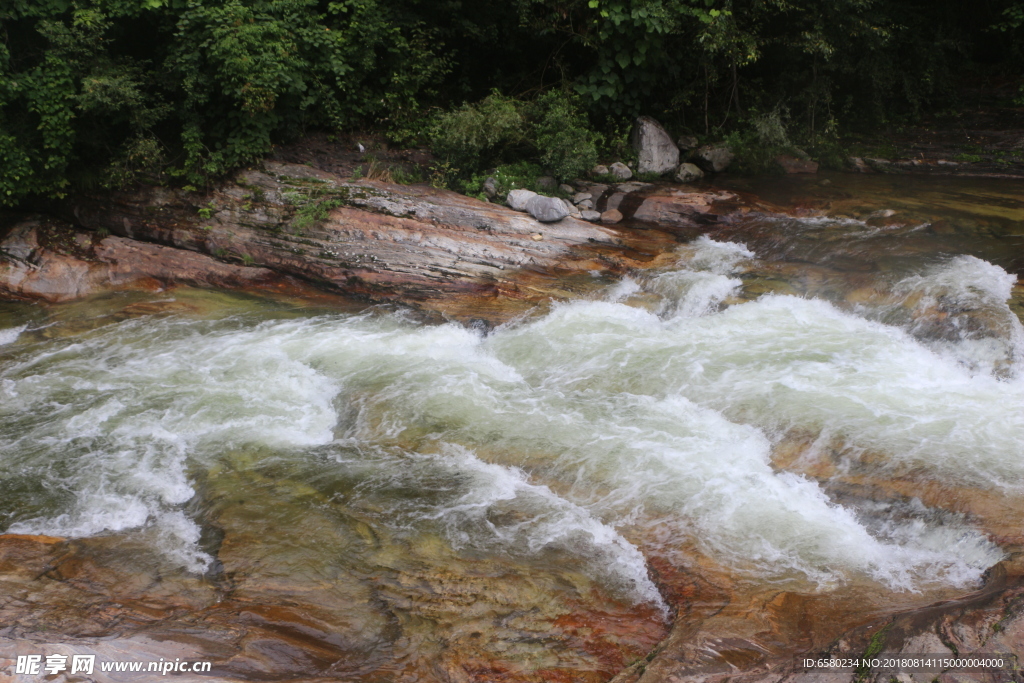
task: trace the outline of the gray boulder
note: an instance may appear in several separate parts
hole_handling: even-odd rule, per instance
[[[484,182],[482,186],[482,190],[487,197],[493,199],[497,194],[497,190],[496,179],[492,177],[488,177]]]
[[[594,205],[593,201],[590,199],[584,199],[577,204],[577,206],[580,211],[592,209]]]
[[[724,171],[731,163],[734,160],[735,156],[728,147],[723,144],[716,144],[712,145],[704,145],[693,152],[693,161],[705,171],[717,173]]]
[[[621,181],[629,180],[633,175],[629,167],[621,162],[616,162],[610,165],[610,172],[612,176]]]
[[[582,219],[591,222],[596,222],[600,220],[602,214],[599,212],[591,210],[582,210],[581,215]]]
[[[582,191],[578,193],[573,196],[572,200],[574,204],[579,204],[585,200],[592,199],[593,195],[589,192]]]
[[[533,198],[539,196],[535,192],[524,189],[517,189],[509,192],[507,196],[507,202],[510,207],[518,211],[527,211],[527,205]]]
[[[559,190],[564,193],[568,194],[572,194],[577,191],[573,186],[565,183],[559,185]]]
[[[608,167],[604,165],[597,165],[589,172],[593,176],[606,176],[610,174],[610,171]]]
[[[704,173],[696,164],[686,162],[680,165],[678,170],[675,176],[675,180],[680,183],[690,183],[701,179],[704,177]]]
[[[675,170],[679,163],[679,149],[665,130],[657,121],[650,117],[642,116],[637,119],[631,134],[631,144],[639,157],[637,169],[639,173],[655,173],[661,175]]]
[[[541,222],[553,222],[558,221],[568,216],[570,212],[563,201],[559,198],[536,195],[527,202],[526,210],[537,220]]]
[[[678,148],[682,151],[688,151],[697,147],[699,143],[697,136],[682,136],[677,141]]]

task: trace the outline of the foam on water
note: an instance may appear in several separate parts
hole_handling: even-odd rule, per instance
[[[740,269],[740,263],[755,256],[744,244],[714,241],[704,235],[679,249],[680,263],[676,269],[644,277],[642,289],[663,297],[663,303],[658,312],[664,316],[696,317],[715,312],[727,298],[736,294],[742,285],[742,280],[731,276]],[[607,300],[612,301],[622,300],[627,296],[619,286]]]
[[[14,328],[0,329],[0,346],[3,346],[11,344],[15,342],[23,331],[27,328],[27,324]]]
[[[899,320],[906,329],[937,351],[960,362],[975,372],[1016,376],[1024,356],[1024,327],[1007,304],[1017,277],[998,266],[972,256],[961,255],[935,265],[922,272],[902,279],[893,289],[899,303],[882,308],[883,320]],[[910,318],[901,320],[901,314]]]
[[[456,548],[465,546],[499,548],[510,554],[537,554],[549,548],[560,549],[586,561],[605,582],[632,596],[639,602],[651,602],[668,609],[648,575],[645,559],[638,549],[611,527],[594,518],[587,510],[556,495],[546,486],[530,483],[529,478],[521,469],[483,462],[472,452],[458,445],[443,444],[439,454],[429,456],[432,465],[468,479],[467,490],[453,502],[420,512],[421,518],[439,520]],[[511,521],[500,522],[501,515],[510,512]]]
[[[0,366],[0,478],[33,471],[46,483],[32,513],[8,510],[11,531],[77,536],[136,528],[147,529],[173,562],[199,571],[211,560],[198,549],[199,526],[182,511],[195,494],[190,471],[215,465],[226,451],[251,448],[278,458],[308,458],[326,448],[389,454],[381,461],[365,460],[384,482],[414,471],[393,506],[393,524],[435,524],[455,547],[540,556],[552,550],[576,557],[587,572],[636,599],[659,602],[639,549],[696,544],[720,561],[769,580],[806,580],[825,586],[859,575],[910,591],[931,582],[970,584],[1002,553],[962,517],[938,517],[923,507],[889,517],[836,505],[814,481],[772,468],[771,453],[775,436],[792,428],[840,441],[850,460],[883,475],[897,469],[982,487],[1016,487],[1024,474],[1018,448],[1024,437],[1024,382],[998,380],[924,344],[904,330],[840,310],[825,302],[776,295],[719,310],[750,253],[744,246],[703,240],[684,248],[681,269],[622,286],[610,299],[629,298],[640,285],[674,303],[659,315],[611,300],[564,303],[540,318],[497,329],[490,336],[452,324],[424,328],[390,315],[339,316],[264,322],[151,319],[124,322],[79,339],[18,350]],[[459,486],[442,496],[414,495],[418,461]]]
[[[202,570],[210,560],[195,548],[199,528],[180,511],[195,493],[186,473],[191,459],[212,459],[218,451],[254,444],[285,450],[330,442],[337,417],[332,401],[338,390],[335,383],[285,354],[279,346],[288,337],[265,325],[251,330],[214,330],[202,335],[184,321],[135,321],[115,326],[92,338],[24,358],[0,371],[6,400],[0,406],[7,428],[0,430],[0,450],[9,469],[36,472],[46,490],[66,493],[60,512],[14,521],[8,531],[77,537],[151,526],[166,553],[194,571]],[[145,324],[157,329],[148,341]],[[59,467],[47,464],[59,454]]]

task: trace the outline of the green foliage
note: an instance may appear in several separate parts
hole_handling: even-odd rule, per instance
[[[955,155],[954,160],[956,161],[966,163],[976,163],[982,161],[982,157],[977,154],[963,153]]]
[[[401,144],[429,140],[441,159],[431,172],[431,182],[448,185],[487,169],[528,158],[566,179],[585,169],[597,150],[613,158],[629,159],[628,122],[638,113],[652,114],[673,130],[718,139],[731,132],[738,147],[785,147],[757,127],[757,113],[788,110],[782,121],[786,135],[825,160],[841,157],[835,129],[908,120],[937,104],[956,110],[954,83],[971,69],[1018,75],[1024,63],[1024,3],[1020,0],[906,2],[895,0],[304,0],[8,0],[0,4],[0,205],[13,205],[28,197],[59,197],[73,191],[126,187],[138,180],[203,188],[215,177],[265,156],[273,146],[318,128],[335,133],[369,125]]]
[[[515,158],[534,159],[559,179],[571,178],[582,174],[596,163],[598,135],[590,129],[575,95],[559,90],[550,90],[531,103],[493,93],[478,103],[466,104],[455,110],[440,114],[434,124],[433,151],[444,159],[456,176],[473,177],[484,168],[501,164]]]
[[[419,98],[430,95],[448,68],[448,57],[440,53],[434,29],[414,13],[415,0],[395,3],[384,0],[221,0],[203,3],[178,0],[82,0],[76,4],[62,0],[13,0],[0,13],[0,113],[0,203],[13,204],[28,195],[60,196],[72,188],[125,186],[140,178],[162,183],[173,176],[194,187],[269,152],[272,144],[312,126],[349,127],[368,121],[400,122],[414,120],[420,109]]]
[[[596,134],[588,128],[587,123],[579,108],[576,99],[561,91],[553,90],[543,95],[536,104],[539,110],[536,123],[533,127],[533,141],[540,153],[540,161],[559,181],[581,176],[597,163]]]
[[[330,195],[324,196],[317,192],[310,195],[296,194],[291,197],[298,206],[295,216],[292,221],[292,226],[296,233],[300,233],[323,222],[332,210],[344,205],[345,201],[341,196]]]
[[[431,134],[433,151],[458,168],[471,171],[500,159],[512,149],[525,143],[527,132],[523,103],[495,92],[475,104],[465,104],[455,110],[438,115],[434,123]]]
[[[490,177],[494,177],[497,200],[504,201],[510,191],[516,189],[528,189],[539,193],[542,189],[537,186],[537,181],[544,173],[540,166],[530,162],[522,161],[517,163],[500,166],[489,173],[477,174],[464,183],[461,189],[465,194],[482,199],[486,197],[483,191],[483,183]]]

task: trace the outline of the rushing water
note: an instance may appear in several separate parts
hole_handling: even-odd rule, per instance
[[[838,495],[834,484],[846,480],[930,482],[1017,497],[1024,482],[1024,381],[1021,377],[1024,331],[1010,307],[1016,276],[979,257],[937,248],[888,268],[821,271],[822,266],[792,257],[809,234],[827,235],[834,257],[891,237],[855,218],[808,218],[751,228],[748,243],[737,233],[704,236],[681,246],[676,267],[636,275],[594,295],[488,331],[452,324],[425,326],[397,312],[313,313],[247,303],[209,305],[199,313],[117,317],[82,327],[9,306],[0,328],[0,530],[68,537],[142,533],[168,571],[216,574],[221,559],[206,527],[217,526],[227,499],[253,487],[248,471],[316,490],[315,504],[368,524],[398,554],[412,538],[436,538],[452,557],[489,559],[524,571],[578,573],[573,595],[582,596],[595,585],[625,610],[647,608],[647,620],[666,620],[671,609],[651,576],[650,559],[678,562],[678,549],[728,572],[736,581],[814,593],[854,584],[883,594],[972,588],[1004,553],[972,511],[907,496],[854,500]],[[361,582],[384,563],[379,554],[353,559],[346,581]],[[791,237],[768,248],[757,239],[768,228]],[[306,511],[280,515],[282,524],[300,524]],[[804,444],[795,459],[779,455],[796,441]],[[250,501],[270,516],[274,498]],[[229,473],[237,483],[215,484]]]

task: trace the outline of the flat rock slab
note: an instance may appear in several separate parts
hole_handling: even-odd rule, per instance
[[[298,277],[321,287],[374,301],[399,300],[412,303],[447,298],[459,293],[527,298],[538,295],[518,291],[513,273],[557,268],[572,271],[575,260],[591,258],[579,252],[597,245],[614,246],[622,243],[616,232],[570,216],[546,225],[542,242],[532,239],[541,226],[535,218],[508,208],[425,186],[406,186],[367,181],[348,182],[335,175],[300,165],[266,162],[261,169],[244,171],[209,194],[199,196],[163,188],[152,188],[77,201],[73,207],[74,218],[87,228],[108,230],[118,236],[194,251],[237,263],[240,259],[280,274]],[[522,192],[527,202],[538,195]]]

